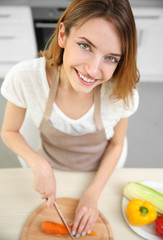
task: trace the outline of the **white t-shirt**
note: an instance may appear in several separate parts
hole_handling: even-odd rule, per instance
[[[45,71],[46,61],[44,57],[38,58],[27,61],[21,62],[14,66],[7,74],[4,80],[1,88],[1,92],[4,97],[9,101],[16,105],[29,110],[31,117],[35,125],[39,127],[44,114],[45,107],[49,92],[49,87]],[[137,90],[134,90],[134,105],[128,109],[125,106],[123,100],[114,101],[109,98],[111,91],[111,82],[108,81],[102,85],[101,92],[101,113],[102,119],[108,141],[114,134],[114,128],[115,126],[121,118],[126,118],[132,115],[138,108],[139,98]],[[79,119],[75,120],[70,118],[63,113],[55,103],[53,105],[53,110],[50,119],[51,122],[54,127],[66,133],[75,135],[88,133],[96,131],[96,126],[94,118],[94,103],[86,114]]]

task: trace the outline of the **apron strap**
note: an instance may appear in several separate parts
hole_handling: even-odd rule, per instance
[[[103,123],[101,117],[101,94],[100,92],[101,88],[101,84],[99,85],[96,87],[95,86],[94,92],[94,96],[95,112],[95,119],[96,125],[98,129],[99,130],[104,129]]]
[[[45,119],[49,120],[51,115],[52,109],[56,94],[58,88],[59,80],[59,70],[58,72],[55,68],[54,73],[54,75],[51,83],[50,90],[48,98],[45,109],[44,115]]]
[[[49,120],[51,115],[52,110],[54,101],[56,96],[57,91],[59,82],[59,72],[61,71],[57,71],[55,68],[54,73],[54,75],[51,83],[50,90],[46,105],[45,109],[44,116],[46,120]],[[101,95],[100,93],[101,85],[98,85],[94,90],[94,97],[95,111],[94,116],[95,114],[95,119],[96,125],[99,131],[100,130],[104,128],[103,123],[101,117]]]

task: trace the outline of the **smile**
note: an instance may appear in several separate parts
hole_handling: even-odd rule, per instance
[[[93,83],[94,81],[95,83],[95,79],[93,80],[94,79],[90,79],[84,76],[80,73],[78,72],[79,75],[84,81]]]
[[[91,79],[87,77],[81,73],[76,70],[78,76],[81,82],[87,85],[91,85],[97,81],[96,79]]]

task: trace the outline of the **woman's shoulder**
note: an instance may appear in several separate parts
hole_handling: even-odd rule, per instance
[[[123,99],[114,99],[112,96],[112,83],[108,81],[102,85],[101,92],[101,102],[103,111],[113,113],[122,117],[128,117],[134,113],[138,109],[139,101],[139,96],[138,91],[137,89],[133,89],[133,100],[131,99],[129,99],[129,106],[126,106]]]
[[[46,98],[49,90],[46,78],[45,66],[46,62],[44,58],[36,58],[18,63],[7,73],[1,87],[1,94],[8,100],[19,106],[24,107],[26,108],[30,101],[31,101],[35,98],[39,99],[39,101]]]
[[[23,61],[19,62],[10,69],[7,75],[12,74],[14,74],[22,72],[30,72],[41,71],[43,67],[45,70],[45,66],[46,62],[44,58],[42,56],[41,58],[37,58]]]
[[[47,79],[46,78],[46,62],[45,58],[41,57],[43,58],[37,58],[20,62],[13,66],[6,75],[4,80],[4,84],[12,86],[12,85],[25,87],[28,86],[28,88],[34,86],[32,85],[36,85],[40,88],[45,85],[47,89],[46,83]]]

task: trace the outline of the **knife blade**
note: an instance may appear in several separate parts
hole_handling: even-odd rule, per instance
[[[60,217],[68,232],[71,238],[71,239],[75,240],[66,222],[59,208],[58,207],[56,202],[52,203],[54,204],[54,206],[58,213]]]

